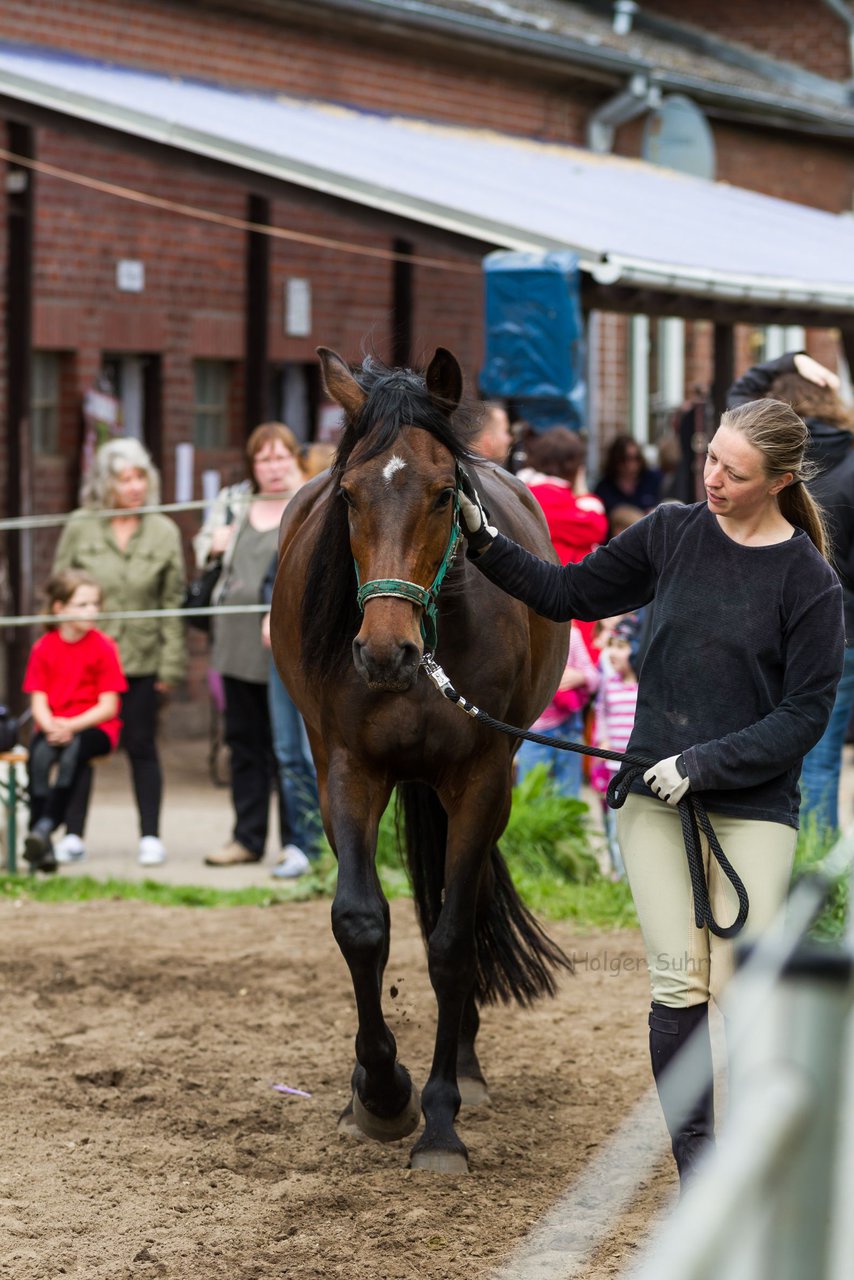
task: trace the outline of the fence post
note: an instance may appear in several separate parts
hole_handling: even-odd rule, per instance
[[[844,1080],[845,1033],[854,997],[851,956],[843,949],[804,943],[786,961],[778,983],[767,994],[759,1013],[750,998],[751,981],[742,984],[742,997],[732,1010],[734,1038],[737,1044],[730,1070],[730,1088],[734,1106],[742,1095],[758,1090],[781,1068],[793,1069],[803,1077],[815,1104],[795,1157],[776,1170],[764,1225],[745,1246],[752,1255],[748,1272],[757,1280],[822,1280],[828,1273],[834,1186],[839,1156],[838,1123]],[[750,1028],[739,1031],[739,1007],[750,1007]]]

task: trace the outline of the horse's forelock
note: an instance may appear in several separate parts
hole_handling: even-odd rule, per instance
[[[366,462],[382,453],[393,444],[404,427],[413,426],[426,430],[447,447],[454,457],[464,460],[472,458],[468,442],[472,432],[471,413],[465,408],[457,409],[455,413],[444,412],[429,394],[424,376],[409,369],[387,369],[374,359],[366,362],[355,376],[368,397],[356,415],[348,420],[343,434],[334,469],[339,477],[343,474],[358,446],[358,462]]]

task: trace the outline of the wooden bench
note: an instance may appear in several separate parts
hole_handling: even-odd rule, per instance
[[[10,874],[15,874],[17,870],[17,846],[18,824],[17,803],[26,797],[26,790],[20,786],[16,767],[28,764],[29,754],[26,748],[21,747],[9,752],[0,752],[0,765],[6,763],[8,771],[6,779],[0,776],[0,803],[6,810],[6,871]],[[95,766],[100,762],[109,758],[109,755],[92,757],[88,762],[89,766]]]
[[[17,869],[17,806],[23,792],[19,789],[17,769],[19,765],[26,765],[29,759],[27,749],[19,748],[14,750],[0,753],[0,764],[7,764],[7,774],[5,778],[0,777],[0,801],[6,809],[6,869],[9,874],[15,874]]]

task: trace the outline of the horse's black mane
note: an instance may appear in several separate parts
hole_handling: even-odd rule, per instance
[[[473,430],[473,413],[469,407],[444,404],[428,392],[424,375],[411,369],[389,368],[370,356],[353,375],[368,397],[359,412],[347,419],[331,472],[336,483],[345,474],[355,450],[360,464],[381,454],[393,444],[403,427],[414,426],[432,433],[460,462],[473,460],[469,444]],[[360,626],[361,615],[356,600],[356,579],[350,547],[347,508],[336,489],[327,500],[326,512],[308,566],[301,618],[303,667],[310,676],[321,677],[330,675],[351,659],[351,644]]]

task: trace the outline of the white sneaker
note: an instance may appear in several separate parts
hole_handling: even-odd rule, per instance
[[[138,859],[139,864],[143,866],[155,866],[164,863],[166,859],[166,850],[161,840],[157,837],[147,836],[140,840]]]
[[[297,846],[289,844],[282,849],[280,862],[273,868],[271,873],[272,877],[285,879],[298,878],[310,869],[310,861],[304,852]]]
[[[67,864],[82,861],[86,853],[84,842],[80,836],[73,834],[66,834],[54,845],[54,855],[57,863]]]

